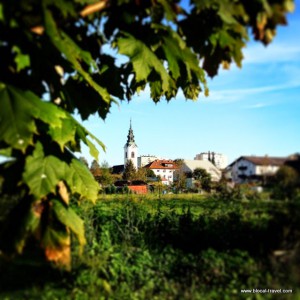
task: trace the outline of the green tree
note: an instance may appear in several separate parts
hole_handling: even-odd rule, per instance
[[[90,170],[95,179],[98,181],[98,179],[101,175],[101,169],[99,163],[95,160],[93,160],[91,165]]]
[[[147,169],[143,168],[139,168],[136,172],[134,179],[137,180],[146,181],[147,179]]]
[[[280,167],[275,176],[274,185],[274,191],[272,197],[283,200],[287,199],[290,200],[296,198],[300,193],[300,175],[294,168],[290,166],[285,165]]]
[[[100,169],[101,172],[99,177],[97,181],[103,186],[106,186],[112,184],[114,181],[114,179],[111,173],[111,169],[107,161],[103,161],[101,164]]]
[[[146,177],[149,178],[156,178],[156,176],[153,170],[152,169],[148,169],[147,167],[146,172]]]
[[[113,183],[114,180],[112,174],[111,174],[109,165],[107,161],[102,162],[100,166],[96,160],[93,160],[90,170],[96,181],[102,186],[106,186]]]
[[[173,185],[175,189],[179,192],[186,188],[186,180],[187,176],[184,170],[183,166],[184,160],[180,158],[179,159],[175,159],[174,162],[178,168],[174,171],[174,180]]]
[[[134,180],[136,177],[136,171],[137,173],[136,169],[133,164],[132,160],[128,160],[125,166],[124,172],[122,176],[123,179],[126,180]]]
[[[271,41],[275,34],[276,25],[286,23],[286,13],[293,10],[293,0],[259,0],[255,2],[238,0],[191,1],[190,8],[186,11],[180,2],[168,0],[146,1],[124,0],[115,1],[107,0],[56,1],[52,0],[0,0],[0,154],[8,158],[0,167],[1,194],[18,197],[18,202],[7,218],[6,230],[2,230],[0,250],[6,253],[21,253],[29,237],[35,237],[44,250],[47,259],[61,265],[70,266],[70,235],[75,233],[82,247],[85,243],[83,223],[70,206],[70,198],[76,194],[79,202],[84,199],[97,200],[99,186],[85,165],[74,157],[73,153],[81,150],[82,143],[88,146],[93,157],[98,161],[98,150],[94,143],[105,149],[104,145],[71,115],[77,111],[83,120],[96,113],[104,120],[112,104],[124,99],[130,100],[133,95],[149,86],[151,98],[157,103],[162,97],[170,101],[181,89],[187,99],[197,99],[202,91],[207,95],[206,74],[213,76],[217,74],[220,64],[227,68],[232,61],[241,66],[242,50],[248,39],[251,28],[255,39],[267,44]],[[125,62],[118,61],[115,52],[128,57]],[[114,48],[114,52],[103,51],[108,47]],[[10,235],[11,228],[15,229]]]
[[[211,175],[204,169],[200,168],[196,168],[193,172],[193,177],[197,180],[198,180],[203,190],[210,192],[211,188]]]

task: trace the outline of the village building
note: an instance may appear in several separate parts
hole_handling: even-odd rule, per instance
[[[221,178],[222,174],[220,170],[213,164],[210,161],[206,160],[183,160],[183,163],[181,168],[183,172],[187,174],[189,173],[193,173],[196,168],[197,170],[197,168],[206,170],[207,173],[211,175],[211,180],[214,182],[218,182]],[[190,185],[192,184],[187,184]]]
[[[133,164],[136,169],[138,168],[138,147],[135,141],[131,120],[130,121],[130,125],[127,137],[127,140],[124,146],[124,164],[120,165],[114,165],[112,168],[112,173],[115,174],[121,174],[124,172],[125,166],[128,160],[131,160]]]
[[[207,152],[201,152],[200,154],[196,154],[194,160],[203,160],[212,162],[218,169],[224,169],[227,167],[228,163],[228,157],[225,155],[221,153],[218,153],[209,151]]]
[[[143,167],[153,171],[155,175],[160,177],[163,184],[167,185],[171,185],[173,183],[174,179],[174,172],[179,169],[178,168],[178,167],[174,161],[170,160],[156,160]]]
[[[238,183],[261,181],[268,177],[273,176],[283,164],[287,161],[288,157],[280,157],[258,156],[241,156],[233,162],[226,168],[227,178],[231,179],[233,182]]]
[[[119,190],[120,190],[126,186],[131,193],[138,194],[147,194],[148,192],[148,186],[146,182],[139,180],[135,180],[131,181],[127,180],[119,180],[114,183],[114,184],[118,191]]]
[[[138,168],[141,168],[154,161],[160,158],[156,157],[158,156],[152,155],[143,155],[138,157]]]
[[[131,121],[130,122],[130,126],[127,138],[127,141],[124,147],[124,167],[128,161],[129,160],[131,160],[133,164],[136,169],[138,168],[138,147],[136,143],[135,142],[132,126]]]

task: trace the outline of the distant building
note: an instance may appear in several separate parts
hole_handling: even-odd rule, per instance
[[[227,167],[228,163],[228,159],[226,155],[219,153],[212,152],[208,151],[209,152],[203,152],[199,154],[196,154],[194,160],[203,160],[212,162],[216,167],[220,169],[224,169]]]
[[[163,184],[168,185],[172,184],[174,180],[174,171],[178,169],[178,166],[171,160],[156,160],[143,167],[152,170],[156,176],[160,176],[161,179]]]
[[[150,155],[143,155],[138,157],[138,168],[141,168],[150,163],[160,158],[156,157],[158,156]]]
[[[255,181],[260,181],[265,177],[274,175],[280,167],[287,161],[288,157],[280,157],[258,156],[241,156],[233,162],[227,167],[227,177],[231,179],[236,183],[241,183]]]
[[[120,181],[116,181],[114,184],[116,187],[118,191],[126,186],[132,193],[137,194],[147,194],[148,190],[148,186],[146,182],[139,180],[127,181],[129,180],[118,180]]]
[[[122,174],[124,171],[124,165],[114,165],[112,168],[112,174]]]
[[[127,138],[127,141],[124,147],[124,165],[126,165],[127,161],[130,160],[131,160],[133,164],[136,169],[138,168],[138,159],[137,161],[138,155],[138,147],[136,143],[135,144],[134,136],[132,128],[131,120],[130,122],[130,126]]]
[[[198,168],[206,170],[206,172],[210,174],[211,176],[211,180],[215,182],[218,182],[221,178],[222,173],[221,172],[218,168],[209,161],[207,160],[183,160],[182,171],[186,173],[190,173],[194,172],[194,170]]]

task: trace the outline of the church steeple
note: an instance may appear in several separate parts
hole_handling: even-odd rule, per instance
[[[131,145],[133,145],[138,146],[135,143],[133,131],[132,126],[132,122],[130,118],[130,126],[127,138],[127,142],[126,145],[127,147]]]
[[[126,165],[127,161],[130,160],[132,161],[136,169],[138,166],[137,162],[138,152],[138,147],[135,142],[134,135],[132,127],[132,123],[130,119],[130,126],[127,137],[127,141],[124,147],[124,165]]]

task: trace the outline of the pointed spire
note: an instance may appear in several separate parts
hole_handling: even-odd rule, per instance
[[[135,144],[134,136],[132,126],[132,121],[130,118],[130,126],[127,138],[127,142],[126,145],[128,146],[134,144]]]

